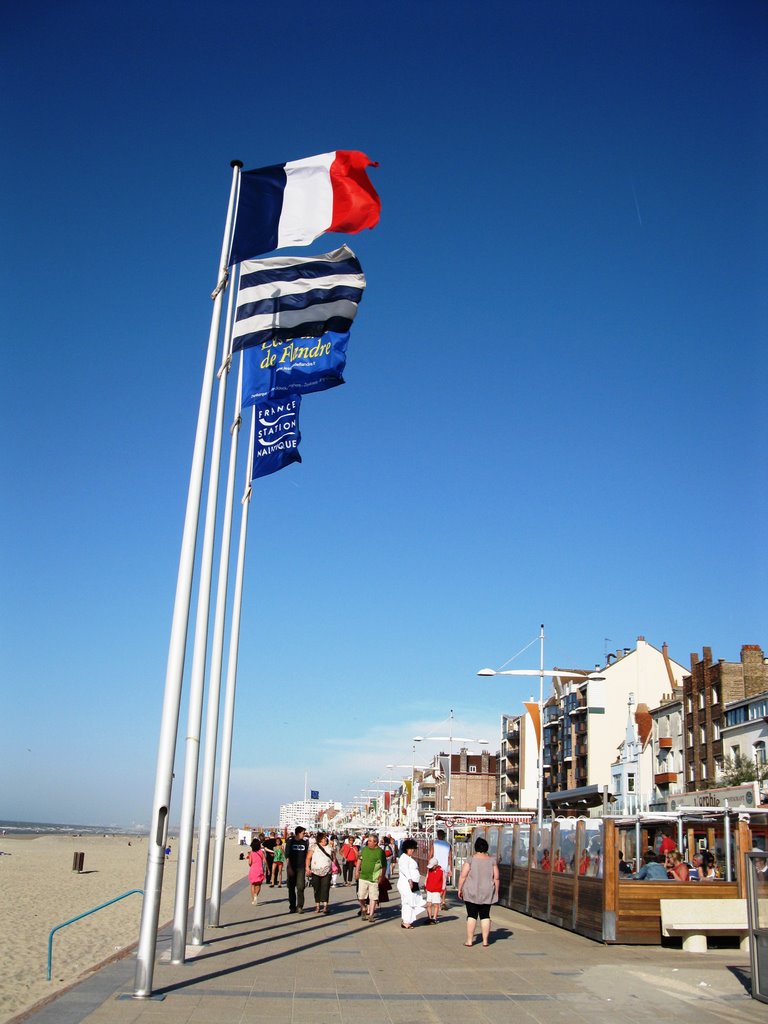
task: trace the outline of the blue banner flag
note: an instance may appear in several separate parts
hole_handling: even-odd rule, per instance
[[[292,463],[302,461],[298,448],[301,438],[299,427],[299,413],[301,398],[296,395],[282,400],[263,403],[256,406],[256,431],[251,479],[272,474]]]
[[[319,791],[315,790],[311,790],[311,799],[319,799]]]
[[[241,403],[243,407],[293,394],[302,395],[329,389],[344,383],[343,372],[345,368],[349,331],[341,333],[328,332],[317,338],[301,338],[285,341],[271,340],[256,348],[246,349],[243,354],[243,379]]]
[[[345,245],[330,253],[309,257],[276,257],[259,261],[247,261],[241,264],[232,347],[234,351],[263,346],[275,340],[284,341],[300,338],[317,338],[328,332],[347,333],[355,317],[367,283],[356,255]]]

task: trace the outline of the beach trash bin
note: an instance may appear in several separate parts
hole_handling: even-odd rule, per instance
[[[84,865],[84,852],[75,852],[73,856],[73,861],[72,870],[77,872],[82,873]]]

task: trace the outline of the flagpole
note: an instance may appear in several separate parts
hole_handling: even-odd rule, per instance
[[[216,754],[217,750],[228,582],[238,443],[241,421],[241,401],[243,366],[243,357],[240,353],[234,420],[231,429],[230,457],[224,506],[217,592],[212,643],[211,661],[205,732],[205,742],[198,837],[192,932],[192,945],[203,945],[211,830],[211,820],[214,792]],[[232,295],[237,289],[233,280]],[[227,322],[231,323],[230,311]]]
[[[191,870],[197,790],[210,609],[213,562],[225,403],[230,364],[231,328],[234,288],[230,286],[222,349],[222,363],[218,376],[219,380],[212,445],[202,550],[200,560],[197,605],[188,710],[182,802],[178,847],[178,862],[173,921],[171,963],[184,963],[187,936]]]
[[[252,409],[252,417],[247,462],[246,486],[243,496],[237,566],[233,598],[228,665],[225,693],[224,720],[222,730],[221,753],[216,822],[216,835],[211,885],[211,897],[209,911],[209,924],[213,927],[219,927],[225,838],[231,764],[237,670],[245,557],[249,507],[252,495],[251,475],[254,455],[256,416],[255,405]]]
[[[189,482],[167,664],[150,831],[148,837],[147,863],[136,962],[134,997],[145,998],[151,996],[164,867],[175,754],[194,564],[208,428],[212,396],[216,349],[220,326],[223,286],[225,280],[241,161],[232,161],[232,180],[219,265],[219,276],[214,299]]]

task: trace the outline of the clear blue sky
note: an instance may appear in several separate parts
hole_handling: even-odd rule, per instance
[[[251,512],[230,820],[274,820],[279,802],[302,796],[305,768],[323,797],[347,800],[392,762],[410,759],[412,734],[442,731],[451,706],[467,735],[497,735],[499,713],[517,711],[529,687],[477,680],[477,668],[503,663],[547,625],[547,664],[591,666],[642,635],[681,662],[708,644],[717,658],[738,659],[741,643],[766,643],[766,435],[768,6],[762,2],[400,2],[273,5],[29,0],[4,11],[0,79],[3,130],[2,181],[3,434],[1,817],[124,824],[149,821],[168,639],[201,376],[233,157],[252,168],[339,148],[362,149],[381,164],[371,175],[384,203],[380,226],[359,236],[325,236],[306,251],[324,252],[348,240],[367,271],[368,289],[353,331],[345,387],[304,400],[302,464],[259,482]],[[171,819],[178,820],[182,786],[176,781]]]

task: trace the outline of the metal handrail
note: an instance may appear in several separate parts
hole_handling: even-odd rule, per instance
[[[47,980],[51,980],[52,951],[53,935],[59,930],[116,902],[131,895],[136,894],[144,895],[143,890],[138,889],[134,889],[127,892],[58,925],[53,928],[49,934],[48,943]]]

